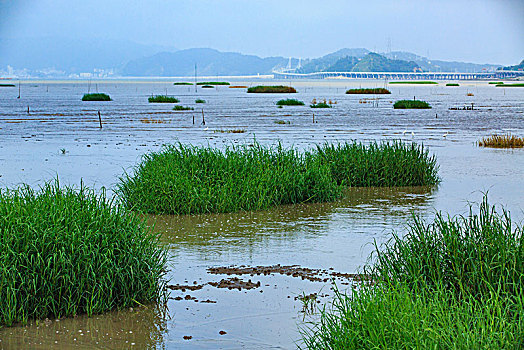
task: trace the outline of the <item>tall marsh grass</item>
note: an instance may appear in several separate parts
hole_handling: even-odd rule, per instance
[[[449,217],[438,213],[433,222],[427,223],[416,216],[403,237],[396,234],[382,247],[376,246],[372,257],[373,265],[366,267],[364,271],[371,276],[372,282],[353,289],[351,296],[337,291],[335,299],[331,307],[321,312],[320,322],[303,331],[304,344],[311,349],[413,348],[420,349],[519,349],[524,346],[524,248],[523,228],[513,223],[507,211],[498,212],[484,197],[477,213],[471,208],[468,216]]]
[[[485,138],[479,141],[478,144],[480,147],[503,148],[520,148],[524,147],[524,137],[520,137],[513,135],[507,134],[505,135],[492,135],[491,137]]]
[[[393,106],[395,110],[396,109],[430,109],[431,107],[427,102],[418,100],[400,100],[395,102]]]
[[[248,93],[294,93],[298,92],[294,88],[289,86],[278,85],[276,86],[259,86],[249,87],[247,90]]]
[[[84,94],[82,98],[82,101],[111,101],[111,100],[110,96],[104,93],[87,93],[89,94]]]
[[[306,104],[302,101],[295,99],[283,99],[276,102],[277,107],[278,106],[302,106]]]
[[[0,325],[11,325],[15,323],[25,323],[30,319],[57,318],[82,314],[92,315],[119,308],[129,307],[158,300],[163,296],[163,277],[167,252],[159,245],[158,237],[149,230],[143,220],[108,201],[104,191],[99,195],[82,186],[78,190],[68,187],[60,187],[57,182],[45,184],[38,192],[25,185],[13,190],[0,190]]]
[[[346,94],[391,94],[391,93],[388,89],[382,88],[357,88],[353,89],[346,90]]]
[[[120,180],[117,192],[125,206],[130,209],[150,213],[185,214],[265,209],[277,205],[316,201],[333,201],[341,196],[344,186],[395,186],[432,185],[438,182],[436,160],[422,147],[394,142],[366,146],[360,143],[333,145],[326,144],[310,151],[300,152],[293,148],[286,149],[279,144],[275,146],[263,146],[255,143],[253,147],[247,146],[231,146],[223,150],[181,144],[166,146],[159,152],[146,154],[131,174],[124,175]]]
[[[180,100],[174,97],[165,95],[155,95],[157,96],[152,96],[148,98],[148,102],[151,103],[176,103],[180,102]]]

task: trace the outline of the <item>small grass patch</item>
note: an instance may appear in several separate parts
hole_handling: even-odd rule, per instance
[[[84,94],[82,98],[82,101],[111,101],[111,100],[110,96],[104,93],[91,93],[87,94]]]
[[[524,137],[520,137],[508,134],[504,135],[492,135],[491,137],[485,138],[478,142],[479,147],[503,148],[520,148],[524,147]]]
[[[460,86],[459,83],[447,83],[446,86],[449,87],[455,87]]]
[[[389,82],[389,84],[438,84],[438,82],[430,81],[396,81],[392,82]]]
[[[311,103],[310,108],[331,108],[333,107],[329,104],[324,102],[319,102],[321,103],[312,104]]]
[[[275,120],[274,123],[277,124],[281,125],[290,124],[290,121],[280,120]]]
[[[295,99],[283,99],[276,102],[276,105],[281,106],[302,106],[306,104],[302,101]]]
[[[193,85],[193,83],[187,82],[176,82],[174,83],[172,84],[174,85],[178,85],[176,86],[185,85]]]
[[[113,202],[106,199],[105,190],[100,195],[82,186],[78,189],[60,186],[57,182],[44,184],[37,192],[26,185],[13,190],[0,190],[0,325],[26,324],[31,319],[59,318],[83,314],[92,315],[115,309],[131,307],[160,300],[163,294],[163,277],[166,266],[166,251],[160,244],[158,235],[152,233],[144,221]]]
[[[0,84],[0,87],[14,87],[17,85],[11,84]]]
[[[173,110],[178,111],[185,111],[194,110],[194,108],[187,106],[175,105],[177,106],[174,106]]]
[[[274,86],[265,86],[259,85],[261,86],[256,86],[248,88],[247,92],[250,93],[296,93],[297,91],[293,87],[280,85]]]
[[[212,86],[220,85],[224,86],[225,85],[230,85],[230,83],[228,82],[198,82],[197,85],[214,85]]]
[[[176,103],[180,102],[180,100],[174,97],[165,95],[155,95],[157,96],[152,96],[148,98],[148,102],[151,103]]]
[[[351,296],[336,291],[336,297],[331,307],[323,310],[319,321],[314,327],[303,330],[304,343],[310,349],[376,349],[380,348],[403,349],[513,349],[522,348],[524,329],[524,291],[523,287],[524,269],[523,228],[513,223],[507,211],[498,212],[495,207],[489,206],[486,196],[476,213],[471,206],[468,216],[449,217],[438,213],[433,222],[427,223],[415,216],[405,235],[396,234],[381,247],[376,246],[370,258],[374,263],[363,270],[372,282],[353,289]]]
[[[499,87],[524,87],[524,83],[509,83],[511,84],[505,83],[501,83],[503,84],[497,84],[494,86]]]
[[[395,102],[393,106],[395,110],[396,109],[430,109],[431,107],[427,102],[418,100],[400,100]]]
[[[501,85],[505,83],[503,82],[490,82],[487,84],[494,85]]]
[[[203,104],[207,102],[206,101],[202,99],[197,99],[196,98],[195,103],[199,104]]]
[[[391,94],[391,93],[388,89],[382,88],[360,88],[356,89],[350,89],[346,91],[346,94]]]
[[[244,133],[247,131],[244,129],[218,129],[213,131],[215,133]]]
[[[202,85],[201,88],[207,88],[205,89],[216,88],[214,86],[210,85]]]
[[[136,166],[132,174],[126,174],[121,179],[116,191],[126,208],[148,213],[188,214],[258,210],[282,204],[333,201],[341,196],[344,186],[399,186],[432,185],[438,183],[437,166],[434,157],[430,157],[425,149],[414,144],[406,144],[398,142],[364,145],[356,142],[336,145],[322,145],[310,151],[301,152],[293,148],[284,148],[279,144],[275,146],[263,146],[256,143],[252,146],[245,145],[228,147],[224,150],[214,148],[179,144],[166,146],[160,151],[144,155],[141,162]]]

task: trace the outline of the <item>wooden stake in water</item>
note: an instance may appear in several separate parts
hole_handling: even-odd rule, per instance
[[[205,125],[205,121],[204,112],[202,108],[202,125]]]
[[[102,126],[101,115],[100,111],[98,111],[99,123],[100,129],[102,129]]]
[[[29,116],[30,112],[30,109],[28,105],[27,109],[27,113]]]
[[[20,91],[20,80],[19,83],[19,94],[17,98],[20,99],[21,96]]]
[[[315,123],[315,117],[313,112],[313,123]]]
[[[195,123],[195,115],[193,115],[193,126]]]

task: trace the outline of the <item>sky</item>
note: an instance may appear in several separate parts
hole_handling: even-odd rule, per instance
[[[133,0],[0,0],[0,39],[18,39],[46,37],[89,38],[133,41],[137,43],[158,45],[180,49],[202,47],[259,55],[263,57],[274,56],[313,58],[344,48],[363,47],[373,51],[408,51],[434,59],[465,61],[477,63],[516,64],[524,58],[524,0],[379,0],[353,1],[331,0],[316,1],[304,0],[160,0],[137,1]]]

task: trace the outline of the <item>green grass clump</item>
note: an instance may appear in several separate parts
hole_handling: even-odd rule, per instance
[[[471,208],[468,216],[448,217],[438,214],[433,222],[427,223],[416,216],[404,237],[396,234],[380,249],[376,245],[372,258],[373,264],[364,270],[373,282],[353,290],[350,296],[338,292],[331,309],[325,309],[321,314],[321,320],[315,327],[304,331],[304,340],[309,349],[358,349],[367,348],[430,349],[516,349],[524,346],[524,247],[523,228],[512,223],[509,213],[503,209],[501,214],[489,205],[486,196],[475,214]]]
[[[391,93],[388,89],[382,88],[360,88],[356,89],[350,89],[346,91],[346,94],[391,94]]]
[[[312,104],[311,103],[310,108],[332,108],[332,106],[331,105],[324,102],[319,102],[321,103]]]
[[[400,100],[395,102],[393,106],[395,110],[396,109],[430,109],[431,107],[427,102],[418,100]]]
[[[202,99],[197,99],[196,98],[195,103],[200,104],[206,103],[206,101]]]
[[[84,94],[82,98],[82,101],[111,101],[111,100],[110,96],[104,93],[91,93],[87,94]]]
[[[176,82],[174,83],[172,84],[174,85],[178,85],[176,86],[183,85],[193,85],[193,83],[187,82]]]
[[[0,87],[15,87],[15,85],[13,84],[0,84]]]
[[[227,147],[224,151],[209,147],[200,147],[181,144],[166,146],[159,152],[146,154],[131,175],[126,174],[120,181],[117,192],[127,208],[149,213],[188,214],[264,209],[281,204],[290,204],[313,201],[333,201],[341,195],[344,186],[397,186],[432,185],[438,182],[436,162],[423,147],[404,143],[400,142],[365,145],[358,143],[319,146],[311,151],[300,152],[295,149],[285,149],[280,145],[269,147],[259,145]]]
[[[214,86],[210,85],[202,85],[201,88],[214,88]]]
[[[430,155],[427,149],[414,143],[406,143],[399,141],[364,144],[359,142],[332,144],[326,144],[317,147],[317,154],[323,161],[330,165],[333,177],[338,184],[348,187],[385,187],[408,186],[428,186],[438,184],[440,180],[438,176],[438,165],[435,157]]]
[[[438,84],[438,82],[430,81],[396,81],[392,82],[389,82],[389,84]]]
[[[281,125],[290,124],[290,121],[280,120],[275,120],[274,123],[277,124]]]
[[[277,86],[257,86],[248,88],[247,91],[249,93],[296,93],[297,91],[293,87],[287,86],[279,85]]]
[[[194,110],[194,108],[187,106],[175,105],[177,106],[174,106],[173,110],[178,111],[183,111]]]
[[[107,200],[104,191],[98,195],[93,191],[82,186],[79,190],[68,187],[60,187],[57,182],[45,184],[38,192],[25,185],[13,190],[0,190],[0,324],[9,326],[15,323],[26,323],[29,319],[58,318],[83,314],[91,315],[115,309],[130,307],[158,300],[162,297],[163,284],[162,279],[166,262],[166,252],[159,244],[158,236],[150,231],[144,221],[123,208]]]
[[[276,105],[279,106],[285,106],[283,105],[290,106],[300,106],[304,105],[304,102],[296,99],[283,99],[278,101],[277,101]]]
[[[197,85],[230,85],[230,83],[228,82],[198,82]]]
[[[505,83],[500,83],[502,84],[497,84],[494,86],[499,87],[524,87],[524,83],[513,83],[509,84]]]
[[[176,103],[180,102],[180,100],[174,97],[165,95],[155,95],[157,96],[152,96],[148,98],[148,102],[151,103]]]
[[[247,131],[244,129],[218,129],[213,131],[215,133],[244,133]]]
[[[446,86],[449,87],[454,87],[461,86],[457,83],[447,83]]]
[[[252,147],[246,145],[226,147],[224,151],[214,148],[178,144],[165,146],[161,151],[145,155],[132,175],[125,175],[121,180],[117,191],[124,204],[130,209],[149,213],[188,214],[264,209],[281,204],[290,204],[311,201],[331,201],[339,197],[342,189],[333,182],[329,166],[321,163],[311,152],[301,153],[294,149],[285,149],[281,145],[267,147],[256,144]]]

